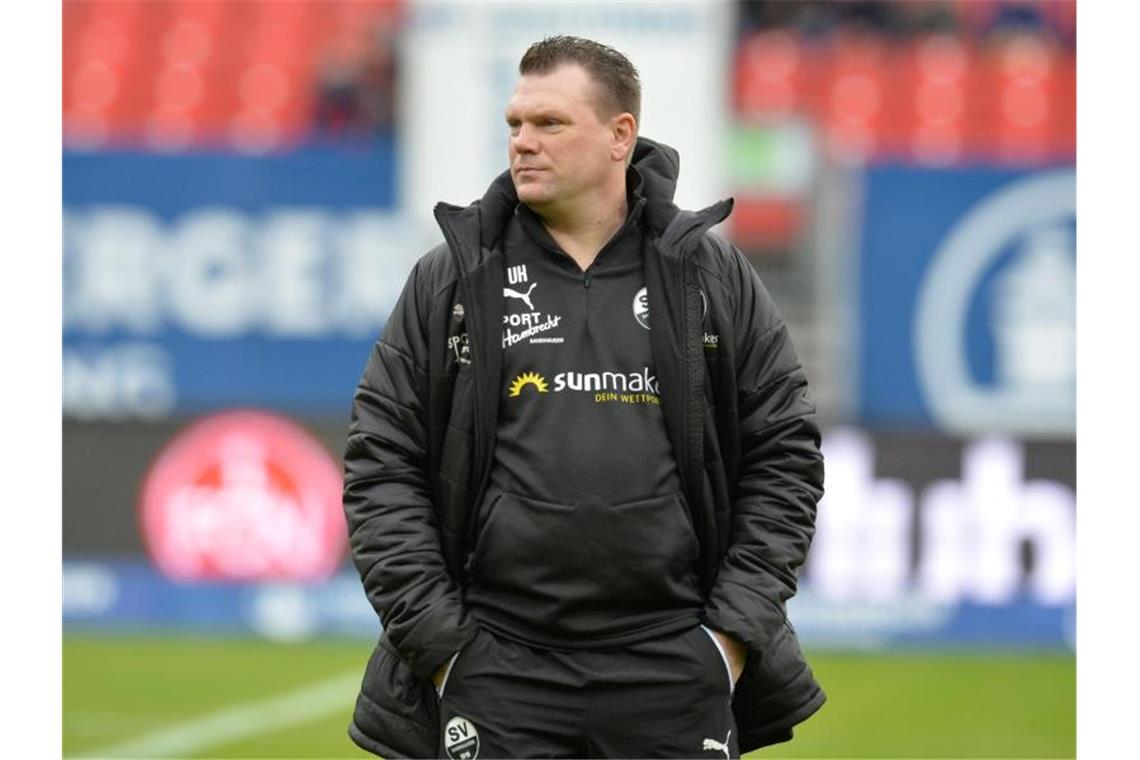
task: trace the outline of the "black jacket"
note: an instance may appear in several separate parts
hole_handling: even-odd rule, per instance
[[[639,138],[634,157],[647,200],[642,222],[648,239],[644,267],[652,324],[651,343],[665,421],[701,551],[700,572],[707,625],[737,637],[750,652],[733,701],[741,752],[792,738],[792,727],[814,713],[825,701],[786,618],[785,601],[796,592],[796,572],[808,552],[824,475],[818,432],[804,374],[780,317],[751,265],[730,245],[708,231],[731,212],[731,199],[695,213],[678,209],[672,201],[680,159],[672,148]],[[463,604],[462,569],[472,542],[473,515],[490,478],[500,396],[504,267],[500,239],[518,201],[508,172],[497,178],[483,198],[464,208],[440,203],[434,211],[446,241],[419,260],[368,362],[356,392],[346,452],[344,501],[354,561],[384,628],[365,673],[349,734],[360,747],[385,756],[435,757],[438,739],[438,707],[431,674],[475,635],[476,623]]]

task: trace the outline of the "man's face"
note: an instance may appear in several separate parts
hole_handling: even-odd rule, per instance
[[[596,107],[596,90],[586,71],[578,65],[568,63],[544,75],[524,75],[520,77],[504,114],[511,133],[508,142],[511,174],[519,200],[539,210],[567,204],[604,185],[618,164],[624,173],[624,161],[614,159],[614,135],[611,120],[600,121]]]

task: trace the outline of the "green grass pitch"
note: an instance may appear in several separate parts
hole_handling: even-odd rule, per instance
[[[63,744],[65,757],[105,756],[108,749],[139,747],[138,740],[161,736],[170,751],[146,751],[149,756],[232,758],[348,758],[371,757],[351,744],[345,732],[370,643],[362,640],[332,640],[295,644],[278,644],[252,639],[68,634],[63,645]],[[752,758],[1075,757],[1075,658],[1070,654],[1021,653],[917,653],[871,654],[809,652],[810,662],[829,695],[829,703],[797,731],[794,741],[750,754]]]

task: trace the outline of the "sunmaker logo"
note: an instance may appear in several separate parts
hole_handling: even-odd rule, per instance
[[[543,376],[533,371],[519,374],[509,386],[508,397],[519,397],[527,385],[533,385],[538,393],[553,393],[572,392],[593,393],[595,403],[606,403],[611,402],[660,404],[659,382],[647,366],[640,371],[627,373],[608,371],[586,373],[573,371],[560,372],[553,377],[552,391]]]
[[[566,372],[560,373],[554,377],[555,393],[563,390],[580,391],[641,392],[659,395],[659,388],[656,377],[650,374],[649,368],[645,367],[640,373],[634,372],[630,373],[608,372],[592,373]]]
[[[508,397],[516,397],[520,396],[524,388],[528,385],[533,386],[538,393],[545,393],[549,392],[548,385],[545,379],[537,373],[533,372],[528,372],[518,375],[512,383],[509,390]]]

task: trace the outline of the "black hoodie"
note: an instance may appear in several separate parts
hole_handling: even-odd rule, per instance
[[[476,517],[475,544],[465,569],[466,603],[478,621],[501,634],[534,645],[561,648],[619,647],[698,625],[703,602],[697,578],[699,548],[685,502],[663,414],[652,353],[643,264],[642,179],[632,166],[628,173],[628,217],[585,271],[557,245],[535,214],[521,204],[504,232],[502,246],[508,281],[504,282],[503,370],[492,480]]]

